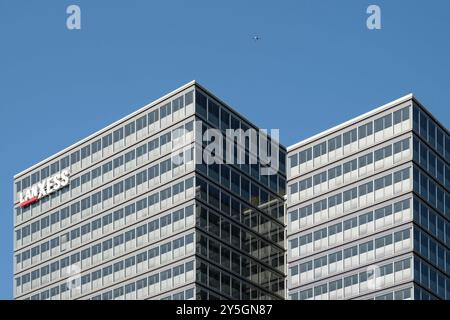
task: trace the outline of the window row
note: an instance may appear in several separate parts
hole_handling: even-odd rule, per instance
[[[435,295],[442,299],[450,299],[450,279],[447,275],[443,274],[433,267],[428,264],[420,258],[414,258],[414,281],[415,281],[430,291]]]
[[[243,230],[241,232],[232,236],[233,243],[222,244],[217,240],[200,235],[198,242],[197,254],[202,255],[210,261],[241,274],[239,271],[239,265],[233,265],[233,260],[237,257],[242,256],[242,260],[249,261],[254,259],[260,263],[264,263],[272,268],[277,270],[280,272],[284,272],[284,253],[281,249],[274,247]],[[252,257],[245,257],[238,252],[236,250],[240,250]],[[234,250],[230,250],[230,248],[234,248]]]
[[[385,167],[390,166],[394,163],[399,161],[409,156],[409,138],[387,146],[341,164],[302,180],[289,185],[289,190],[291,195],[300,192],[302,196],[308,196],[317,195],[323,192],[329,191],[330,189],[357,179],[363,176]],[[291,200],[296,201],[298,197],[295,197]],[[407,152],[403,157],[402,152]],[[307,190],[311,188],[313,190]]]
[[[104,149],[111,147],[115,143],[123,142],[128,137],[137,134],[137,138],[140,138],[140,134],[144,131],[157,129],[159,126],[152,128],[155,123],[161,121],[161,125],[165,124],[164,120],[173,113],[181,110],[187,106],[193,104],[193,90],[179,97],[159,108],[153,108],[148,114],[144,115],[122,127],[116,129],[112,132],[77,150],[44,168],[29,175],[16,182],[16,192],[23,190],[42,180],[43,180],[60,171],[72,165],[72,166],[89,157],[96,154]]]
[[[412,287],[407,287],[409,288],[402,289],[387,293],[378,294],[372,298],[368,299],[369,300],[411,300],[412,298]]]
[[[162,297],[160,300],[193,300],[194,298],[194,288],[191,288],[189,289]]]
[[[196,113],[201,116],[202,119],[206,120],[214,128],[219,128],[223,131],[231,129],[236,131],[240,129],[245,133],[250,129],[255,129],[239,118],[215,101],[198,91],[196,91]],[[279,156],[279,160],[280,172],[285,175],[285,152],[280,149]],[[258,137],[259,131],[257,129],[256,141],[252,141],[257,148],[256,155],[260,155],[259,148],[260,146]],[[250,137],[243,142],[245,148],[249,151]],[[269,147],[271,143],[271,138],[269,135],[266,140]],[[202,132],[204,132],[203,128]]]
[[[357,234],[356,233],[359,228],[355,227],[345,230],[342,228],[350,226],[348,225],[344,226],[341,222],[299,236],[289,240],[289,257],[292,259],[296,259],[313,253],[319,251],[333,247],[337,245],[341,245],[344,241],[344,234],[346,234],[348,240],[350,232]],[[392,219],[393,219],[392,215],[386,217],[386,211],[382,208],[374,213],[375,225],[378,225],[378,222],[385,223],[387,219],[391,220],[388,224],[392,224]],[[363,228],[368,230],[368,227],[374,225],[372,221],[368,221],[364,225],[359,227],[360,231]],[[367,220],[371,218],[372,213],[367,214]],[[354,220],[355,224],[356,220]]]
[[[245,215],[242,213],[249,213],[255,211],[249,204],[253,204],[248,200],[248,204],[243,201],[248,199],[248,196],[234,197],[223,191],[219,188],[203,179],[196,177],[196,197],[208,203],[213,207],[221,211],[234,219],[243,223],[245,222]],[[268,193],[249,182],[249,184],[243,189],[242,193],[253,192],[256,198],[256,191],[260,192],[259,196],[261,204],[255,207],[261,209],[259,210],[282,223],[284,222],[284,201]],[[252,189],[250,190],[250,185]]]
[[[22,245],[25,245],[40,238],[41,234],[45,236],[69,225],[80,221],[90,215],[113,205],[113,199],[115,204],[121,203],[128,198],[136,195],[135,187],[139,188],[139,184],[136,186],[135,176],[132,176],[124,181],[117,182],[112,186],[108,187],[69,205],[57,211],[47,214],[40,219],[25,225],[16,231],[16,242],[22,240]],[[159,191],[153,193],[146,198],[140,200],[125,207],[126,213],[132,215],[142,210],[156,210],[167,206],[178,201],[183,200],[185,196],[194,195],[194,178],[192,177],[174,184]]]
[[[188,253],[194,253],[194,233],[192,233],[152,247],[149,249],[119,261],[115,260],[110,264],[97,269],[91,273],[81,276],[81,285],[88,284],[85,288],[81,288],[83,293],[98,289],[136,274],[153,269],[174,259],[178,259]],[[125,253],[125,248],[126,240],[115,237],[114,239],[109,239],[95,245],[80,252],[74,253],[61,259],[42,266],[15,278],[15,287],[17,296],[23,294],[29,291],[73,275],[74,270],[84,270],[97,264],[103,263],[108,259]],[[94,280],[99,280],[93,284]]]
[[[333,224],[333,228],[329,227],[330,234],[332,230],[337,230],[341,233],[336,240],[338,242],[346,242],[372,233],[401,222],[411,221],[412,217],[411,211],[411,198],[399,201],[368,211],[355,215]],[[301,228],[316,225],[320,219],[316,219],[316,213],[313,214],[313,204],[293,211],[289,212],[289,222],[288,231],[294,232]]]
[[[145,277],[133,282],[120,286],[108,291],[101,293],[90,298],[90,300],[126,300],[143,299],[157,295],[162,293],[170,288],[192,280],[194,276],[193,265],[193,261],[181,264],[171,268]],[[29,298],[32,300],[58,300],[73,299],[89,292],[88,286],[102,282],[102,278],[104,282],[109,282],[108,278],[111,274],[108,269],[102,277],[102,272],[97,271],[87,274],[76,280],[74,284],[63,283],[52,287],[44,291],[34,294]],[[184,299],[193,299],[193,289],[188,289],[184,295]]]
[[[443,272],[447,272],[447,274],[450,274],[450,251],[443,245],[438,242],[430,236],[417,228],[414,231],[414,250],[430,263]]]
[[[20,223],[24,218],[20,215],[27,214],[30,216],[36,207],[37,212],[33,213],[40,214],[44,210],[50,206],[50,201],[52,201],[51,206],[57,205],[62,202],[83,192],[87,192],[101,184],[110,181],[126,172],[130,171],[143,164],[148,163],[148,159],[159,155],[159,137],[146,144],[144,144],[101,165],[91,170],[84,173],[78,177],[72,177],[70,183],[69,187],[64,188],[48,197],[43,198],[42,200],[24,208],[16,207],[16,223]],[[161,163],[161,176],[165,172],[172,170],[174,175],[184,170],[183,164],[193,164],[194,157],[193,148],[186,149],[166,160]],[[167,149],[162,153],[173,153],[172,144],[161,144],[162,148]],[[151,174],[155,175],[159,175],[159,169],[154,166],[148,174],[149,180],[156,177],[152,177]],[[141,179],[147,179],[147,173],[141,173]],[[170,131],[168,135],[168,142],[170,142]],[[155,182],[160,181],[156,178]]]
[[[344,191],[336,193],[326,198],[314,202],[297,210],[289,211],[289,215],[292,222],[305,218],[307,218],[302,220],[302,225],[292,225],[291,228],[297,227],[297,228],[327,220],[341,215],[345,212],[352,211],[358,208],[372,205],[376,202],[398,193],[411,190],[410,175],[410,168],[405,168],[368,182],[359,185]]]
[[[450,159],[450,138],[445,130],[443,130],[422,110],[415,105],[413,108],[413,130],[421,137],[431,145],[440,155],[446,159]]]
[[[439,181],[445,187],[450,190],[450,167],[438,156],[432,150],[428,148],[425,143],[421,142],[415,137],[413,141],[413,147],[414,153],[413,159],[418,163],[419,163],[423,170],[427,171],[430,175]]]
[[[197,266],[196,281],[210,289],[236,300],[242,299],[246,300],[251,299],[257,299],[263,288],[264,289],[283,298],[285,289],[284,284],[284,277],[280,275],[258,266],[257,264],[252,264],[252,268],[250,270],[250,261],[248,260],[248,265],[243,267],[244,273],[235,272],[245,277],[246,281],[233,277],[228,273],[210,264],[202,262],[198,263]],[[236,263],[236,267],[240,264],[238,256]],[[266,293],[269,298],[270,296]]]
[[[448,246],[450,246],[450,225],[447,220],[440,215],[435,211],[428,206],[422,201],[415,196],[413,205],[414,209],[414,221],[424,229],[426,230],[435,237]]]
[[[378,290],[391,286],[396,283],[411,279],[412,275],[412,258],[408,258],[402,260],[381,265],[376,270],[376,268],[346,276],[339,279],[332,280],[298,292],[292,293],[288,296],[292,300],[328,300],[349,299],[364,294],[369,294],[371,291]]]
[[[202,205],[198,204],[196,208],[197,210],[197,226],[203,229],[209,233],[238,248],[240,247],[239,233],[245,233],[245,229],[240,227],[239,224],[235,224],[233,220],[228,219],[207,208]],[[267,239],[271,243],[275,243],[282,247],[284,246],[284,227],[266,218],[259,213],[250,211],[248,212],[244,212],[243,224],[253,231],[260,237]],[[244,235],[242,239],[246,239]]]
[[[64,251],[71,250],[86,243],[109,234],[137,220],[130,217],[136,213],[136,206],[133,204],[106,214],[80,226],[72,229],[47,241],[34,246],[30,249],[22,251],[15,255],[16,263],[16,272],[22,268],[37,264]],[[128,242],[128,247],[133,247],[148,241],[156,241],[160,238],[165,237],[169,234],[183,229],[183,228],[194,225],[193,205],[188,206],[174,211],[130,230],[123,234],[113,237],[120,243]]]
[[[450,193],[443,188],[425,173],[421,170],[418,167],[414,166],[413,175],[413,190],[427,201],[431,205],[441,213],[450,219]]]
[[[377,238],[376,239],[326,254],[290,267],[289,270],[289,277],[290,285],[294,287],[335,274],[359,267],[371,261],[389,256],[395,252],[396,254],[412,247],[412,240],[411,229],[405,229]]]
[[[237,170],[233,169],[233,166],[225,164],[212,164],[208,165],[203,163],[201,164],[197,164],[196,168],[206,176],[210,177],[214,181],[219,183],[224,187],[239,195],[250,201],[249,182],[252,179],[248,179]],[[260,175],[260,183],[267,188],[273,193],[281,197],[284,197],[286,190],[286,180],[280,175],[275,174],[271,175]],[[243,166],[250,166],[252,171],[251,178],[258,180],[260,166],[256,164],[252,165],[240,165]],[[260,203],[259,194],[253,201]],[[261,189],[261,192],[268,193],[268,192],[254,184],[255,188],[257,187]],[[245,170],[241,170],[243,171],[249,173]],[[240,188],[244,189],[242,192]]]
[[[382,141],[394,134],[398,134],[409,129],[410,117],[410,107],[408,106],[362,125],[357,128],[352,129],[327,140],[319,143],[311,147],[301,151],[293,155],[289,156],[290,177],[298,175],[299,173],[303,174],[317,165],[323,164],[343,156],[345,153],[358,151],[358,147],[360,148],[365,147],[376,142]]]

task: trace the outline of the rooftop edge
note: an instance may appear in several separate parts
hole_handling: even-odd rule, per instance
[[[408,101],[409,100],[414,100],[415,96],[411,93],[400,98],[395,100],[376,108],[369,111],[363,114],[346,121],[331,128],[321,132],[303,140],[292,145],[287,147],[287,151],[289,152],[312,142],[330,134],[338,131],[348,126],[371,116],[375,114],[388,109],[395,106]]]

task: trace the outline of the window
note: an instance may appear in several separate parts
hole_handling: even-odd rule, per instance
[[[131,189],[135,187],[135,176],[132,176],[128,178],[125,181],[125,191],[129,191],[127,190]]]
[[[159,109],[157,109],[153,111],[148,114],[148,124],[151,125],[154,123],[156,123],[159,119]]]
[[[344,231],[347,230],[354,228],[356,228],[358,225],[358,219],[359,218],[355,217],[344,221],[343,223],[343,227]]]
[[[338,252],[333,253],[329,255],[329,264],[338,262],[342,260],[342,251],[338,251]]]
[[[373,250],[374,248],[373,241],[368,241],[368,242],[360,244],[359,246],[359,250],[360,254],[362,254]]]
[[[375,219],[377,220],[383,218],[392,214],[392,205],[388,205],[388,206],[383,207],[375,210]]]
[[[344,192],[343,193],[343,200],[344,202],[349,201],[353,199],[357,198],[358,194],[357,190],[358,190],[356,186],[355,188],[353,188]]]
[[[427,139],[427,137],[428,119],[424,112],[421,111],[420,114],[420,134],[426,141]]]
[[[318,185],[327,181],[327,173],[326,171],[313,176],[313,178],[314,186]]]
[[[125,208],[125,216],[127,217],[134,214],[136,212],[135,209],[135,204],[133,203],[134,204],[127,205]]]
[[[172,101],[172,111],[175,112],[183,108],[184,106],[184,96],[180,96]]]
[[[148,178],[149,180],[159,177],[159,166],[158,164],[153,166],[148,169]]]
[[[111,145],[112,143],[112,134],[109,134],[105,136],[102,139],[102,144],[103,148],[105,148]]]
[[[89,155],[90,157],[91,152],[90,145],[86,146],[81,149],[81,158],[82,160],[88,157]],[[52,174],[56,172],[53,172],[53,167],[51,171],[51,175]]]
[[[123,192],[124,190],[124,186],[123,181],[121,181],[119,182],[115,184],[114,184],[113,188],[113,192],[114,196],[116,196]]]
[[[93,169],[91,173],[92,178],[93,180],[101,176],[101,167],[96,167],[98,168]]]
[[[324,142],[323,142],[319,144],[314,146],[313,150],[314,154],[314,158],[321,156],[327,153],[327,145],[325,140]]]
[[[373,192],[373,181],[366,183],[360,186],[359,187],[359,196],[363,196],[369,193]]]
[[[343,172],[344,174],[348,173],[357,169],[357,159],[353,159],[355,160],[352,160],[343,164]]]
[[[340,134],[339,136],[332,138],[328,140],[328,151],[330,152],[342,147],[342,137]]]
[[[125,154],[125,163],[127,163],[135,159],[135,150],[132,150],[130,151]]]
[[[394,143],[393,148],[393,153],[396,154],[409,149],[410,147],[410,142],[409,138]]]
[[[393,119],[394,125],[399,123],[403,121],[405,121],[409,119],[409,108],[410,108],[409,106],[402,109],[398,110],[393,113]]]
[[[155,150],[159,147],[159,138],[158,138],[151,140],[148,144],[148,151],[151,152]]]
[[[330,196],[328,199],[328,207],[330,208],[334,206],[338,205],[342,203],[342,194],[340,193],[333,196]]]
[[[389,245],[393,243],[393,238],[392,234],[390,234],[383,237],[379,238],[375,240],[375,248],[378,249],[385,246]],[[391,266],[392,268],[392,265]]]
[[[340,165],[337,166],[328,170],[328,179],[330,179],[330,180],[338,177],[342,175],[342,166]]]
[[[358,133],[359,139],[361,139],[373,134],[373,123],[371,122],[368,123],[359,127],[358,129]]]
[[[125,126],[125,137],[127,137],[135,133],[135,123],[134,121],[130,123],[126,125]]]
[[[171,187],[167,188],[161,191],[160,194],[161,201],[163,201],[171,197]]]
[[[117,142],[123,139],[124,137],[123,132],[123,128],[120,128],[116,130],[113,133],[113,141],[116,142]]]
[[[80,161],[80,152],[79,150],[74,152],[71,155],[71,163],[72,165]],[[41,170],[41,174],[42,176],[42,172]],[[47,175],[45,178],[48,177]]]
[[[161,165],[161,175],[171,170],[172,159],[168,159],[166,160],[162,162],[161,161],[160,167]]]
[[[160,108],[160,113],[161,119],[166,118],[164,117],[170,116],[171,112],[172,112],[171,108],[171,104],[169,103],[168,103],[164,105]]]
[[[209,99],[208,100],[208,121],[210,121],[213,125],[218,126],[219,126],[219,107],[216,103]]]
[[[379,190],[380,189],[388,186],[392,184],[392,175],[390,174],[386,176],[375,180],[374,185],[375,183],[375,190]]]
[[[357,139],[357,130],[356,128],[352,130],[344,133],[343,136],[343,145],[345,146],[356,141]]]
[[[314,241],[316,241],[327,237],[327,228],[324,228],[320,230],[314,232]]]
[[[314,212],[315,213],[322,211],[327,209],[327,199],[324,199],[317,202],[315,202],[313,206]],[[307,208],[311,206],[308,206],[304,208]],[[310,212],[308,215],[311,214]]]
[[[140,172],[136,175],[136,183],[137,185],[141,185],[141,184],[146,182],[147,180],[147,170],[144,170]]]
[[[373,163],[373,153],[369,153],[369,154],[359,157],[358,161],[359,163],[359,167],[361,168],[365,166],[369,165]]]
[[[349,248],[344,249],[344,259],[347,259],[355,256],[358,255],[358,246],[354,246]]]
[[[328,228],[328,234],[329,236],[337,234],[342,232],[342,223],[338,223],[333,225],[329,227]],[[326,230],[325,228],[325,233],[323,233],[324,228],[323,230],[322,228],[322,235],[325,235],[326,238]],[[315,240],[317,240],[316,237]]]
[[[308,179],[301,180],[299,183],[299,191],[303,191],[307,189],[312,187],[312,178],[306,178]]]
[[[221,129],[224,130],[229,129],[230,127],[230,116],[228,112],[223,108],[221,110]]]
[[[99,139],[95,141],[91,144],[91,148],[92,154],[96,154],[94,153],[101,151],[102,147],[101,146],[101,139]]]
[[[392,144],[381,149],[376,150],[374,153],[375,162],[381,160],[390,156],[392,156]]]
[[[113,161],[113,165],[114,169],[118,168],[122,166],[123,166],[124,162],[124,160],[123,156],[120,156],[116,158]]]
[[[308,161],[312,160],[312,148],[310,148],[300,152],[299,155],[299,162],[300,164],[305,163]]]
[[[406,169],[401,170],[394,173],[394,183],[397,183],[410,178],[410,168],[406,168]]]
[[[146,128],[147,126],[147,116],[143,116],[139,118],[136,121],[136,131],[139,131]]]
[[[91,196],[91,200],[92,206],[94,206],[100,203],[101,203],[102,199],[101,195],[101,191],[100,191],[96,193]]]
[[[102,173],[105,174],[111,171],[112,171],[113,164],[112,166],[112,161],[109,162],[105,164],[103,164],[102,169]]]
[[[60,160],[60,170],[62,170],[68,168],[70,165],[70,158],[68,155]],[[39,172],[37,172],[32,175],[32,179],[33,181],[33,176],[39,180]]]
[[[290,168],[292,168],[298,166],[298,154],[296,154],[290,157],[289,158],[290,164]]]
[[[168,143],[170,143],[171,139],[171,132],[167,132],[169,133],[163,134],[160,138],[160,145],[162,146]]]
[[[205,119],[207,118],[207,110],[206,112],[207,98],[203,94],[198,91],[196,91],[196,112],[200,115]]]
[[[374,121],[374,131],[377,132],[382,131],[380,130],[386,129],[392,126],[392,114],[389,114],[385,116]]]

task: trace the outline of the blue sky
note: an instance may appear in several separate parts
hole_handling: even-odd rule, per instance
[[[262,128],[280,128],[282,143],[289,145],[406,94],[413,92],[445,126],[450,123],[450,109],[447,98],[450,87],[450,1],[315,0],[247,1],[228,0],[158,1],[130,0],[124,1],[0,0],[0,148],[2,156],[0,162],[0,299],[12,299],[12,179],[14,174],[36,163],[189,81],[195,79]],[[380,5],[382,15],[382,30],[369,31],[366,26],[366,8],[372,4]],[[70,31],[66,28],[66,8],[72,4],[80,5],[82,30]],[[253,41],[255,34],[262,40]]]

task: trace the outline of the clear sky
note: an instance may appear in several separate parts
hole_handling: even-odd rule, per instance
[[[125,0],[110,1],[22,0],[0,0],[0,254],[0,299],[12,298],[12,242],[13,236],[12,183],[13,175],[23,170],[193,79],[199,82],[262,128],[280,128],[282,144],[289,145],[411,92],[415,94],[444,125],[450,124],[450,1],[372,0],[282,0],[278,1],[196,0]],[[66,7],[75,3],[81,7],[81,30],[68,30],[66,26]],[[368,30],[366,26],[367,8],[371,3],[381,7],[382,30]]]

